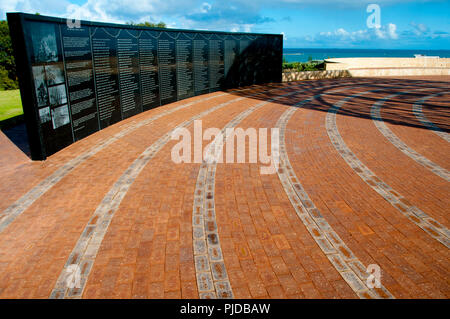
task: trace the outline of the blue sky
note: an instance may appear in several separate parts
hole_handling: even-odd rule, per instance
[[[178,28],[269,33],[283,33],[285,37],[284,46],[294,48],[354,48],[425,49],[450,49],[450,0],[339,0],[261,0],[257,1],[245,0],[218,1],[213,0],[39,0],[0,0],[0,16],[4,19],[7,12],[18,11],[32,13],[38,12],[44,15],[58,16],[116,23],[150,21],[155,22],[164,21],[169,27]],[[372,3],[380,6],[380,28],[368,28],[366,21],[370,13],[366,12],[367,5]]]

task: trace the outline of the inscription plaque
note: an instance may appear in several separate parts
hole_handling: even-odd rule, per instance
[[[164,29],[81,21],[68,24],[66,19],[19,13],[7,13],[13,45],[32,159],[42,160],[72,143],[122,120],[158,106],[206,93],[255,84],[281,82],[282,62],[282,35]]]

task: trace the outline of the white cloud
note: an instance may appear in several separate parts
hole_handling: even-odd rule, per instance
[[[252,32],[252,27],[255,25],[251,24],[234,24],[230,26],[232,27],[228,29],[228,31],[233,32],[245,32],[249,33]]]
[[[66,0],[42,0],[38,1],[34,0],[2,0],[0,3],[0,14],[1,18],[5,17],[7,12],[19,12],[36,13],[47,14],[51,13],[54,15],[59,15],[65,11],[70,4],[70,2]]]
[[[348,36],[349,34],[345,29],[341,28],[337,30],[336,33],[337,35],[344,36]]]
[[[415,22],[411,22],[410,24],[413,28],[413,32],[418,36],[420,36],[429,32],[429,28],[424,24],[420,23],[416,24]]]
[[[375,0],[377,1],[371,0],[279,0],[275,1],[267,0],[259,0],[258,2],[266,4],[269,3],[273,3],[277,6],[284,5],[293,5],[300,6],[308,4],[321,5],[332,5],[350,7],[357,7],[363,5],[375,3],[379,5],[389,5],[405,3],[418,2],[439,2],[442,0],[418,0],[414,1],[410,0]]]
[[[324,47],[338,47],[345,48],[354,47],[360,45],[368,45],[374,47],[388,43],[392,43],[390,41],[398,39],[397,28],[396,24],[389,23],[388,25],[377,28],[364,29],[355,31],[349,31],[343,28],[339,28],[333,31],[321,32],[313,36],[308,36],[301,38],[291,38],[292,42],[302,43],[301,42]]]
[[[6,12],[17,11],[32,13],[38,12],[43,15],[56,16],[86,20],[117,23],[150,21],[155,22],[163,21],[169,26],[176,25],[181,28],[188,28],[218,30],[228,30],[232,28],[241,31],[249,32],[257,25],[274,22],[275,20],[267,17],[261,16],[260,12],[263,4],[255,1],[232,0],[228,1],[210,0],[93,0],[85,0],[80,3],[70,3],[74,0],[0,0],[0,15],[4,17]]]
[[[374,31],[376,36],[380,39],[385,39],[386,37],[385,32],[380,29],[382,28],[375,28]]]
[[[388,33],[390,38],[395,40],[398,39],[398,36],[396,32],[397,28],[396,24],[390,23],[388,25]]]
[[[126,22],[131,20],[139,22],[146,18],[150,21],[157,22],[163,17],[171,16],[175,17],[185,15],[192,11],[192,8],[202,8],[206,10],[210,7],[209,3],[196,0],[185,1],[173,0],[87,0],[81,4],[72,3],[68,0],[2,0],[0,3],[0,14],[4,16],[6,12],[19,11],[29,13],[33,13],[38,12],[43,15],[59,16],[106,22]]]
[[[332,39],[338,41],[342,40],[345,41],[358,41],[370,38],[367,30],[361,30],[349,32],[343,28],[340,28],[334,31],[322,32],[317,35],[319,36],[309,37],[310,41],[313,41],[319,39]]]
[[[286,23],[290,21],[291,17],[285,17],[278,20],[271,18],[271,9],[281,9],[289,11],[300,10],[308,6],[312,7],[323,6],[327,10],[336,9],[336,16],[346,8],[361,10],[361,14],[365,14],[365,8],[368,3],[373,3],[373,0],[260,0],[256,1],[240,0],[84,0],[78,0],[76,4],[70,2],[75,0],[0,0],[0,19],[5,17],[6,11],[19,11],[31,13],[39,12],[43,15],[57,16],[95,21],[113,22],[117,23],[150,21],[155,22],[163,21],[170,27],[191,29],[251,32],[276,32],[281,30],[277,29],[276,21]],[[416,39],[432,39],[448,40],[450,35],[446,32],[431,30],[424,24],[411,22],[409,31],[407,26],[390,23],[377,29],[364,29],[353,31],[343,27],[330,31],[314,34],[295,35],[296,31],[290,28],[289,40],[285,43],[289,45],[298,40],[302,43],[320,46],[343,47],[350,47],[365,43],[369,46],[374,47],[381,45],[393,46],[393,40],[400,39],[407,42],[396,41],[396,45],[415,43]],[[413,2],[412,0],[378,0],[374,2],[384,7],[391,4]],[[416,0],[415,2],[428,2],[444,0]],[[301,25],[301,21],[297,22],[293,20],[289,23]],[[319,20],[316,27],[320,30],[321,24]],[[299,27],[298,33],[302,34],[303,28]],[[448,42],[443,45],[448,48]],[[266,11],[268,16],[263,16]]]
[[[252,30],[253,25],[251,24],[244,24],[243,27],[244,32],[246,32],[250,33]]]
[[[0,11],[6,12],[10,12],[15,11],[18,6],[18,3],[22,1],[19,0],[11,0],[7,1],[2,1],[2,3],[0,5]]]
[[[200,12],[205,13],[209,12],[210,11],[212,7],[211,4],[210,4],[206,2],[204,2],[201,7]]]
[[[389,39],[394,40],[398,39],[398,34],[396,33],[397,27],[395,24],[391,23],[390,22],[387,26],[383,26],[379,28],[374,28],[372,29],[375,35],[378,39]]]

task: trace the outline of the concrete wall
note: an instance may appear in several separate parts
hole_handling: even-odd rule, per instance
[[[348,70],[328,70],[326,71],[315,71],[293,72],[283,72],[283,82],[286,82],[303,80],[322,79],[331,78],[350,77]]]
[[[380,68],[450,68],[450,58],[438,58],[427,57],[423,58],[346,58],[326,59],[326,70],[342,70],[357,69]]]
[[[450,58],[423,57],[419,58],[348,58],[326,59],[326,71],[339,70],[347,70],[352,77],[368,77],[391,76],[419,76],[450,75]]]
[[[326,59],[326,71],[284,72],[283,73],[283,82],[306,80],[347,77],[372,77],[395,76],[437,76],[450,75],[450,58],[433,58],[430,57],[426,58],[350,58]]]
[[[353,69],[347,70],[352,77],[372,77],[395,76],[437,76],[450,75],[450,68],[387,68],[381,69]]]

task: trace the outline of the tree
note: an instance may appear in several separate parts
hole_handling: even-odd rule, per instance
[[[132,21],[125,23],[129,25],[140,26],[148,27],[159,28],[166,28],[166,24],[164,22],[154,23],[146,21],[141,23],[135,23]]]
[[[11,40],[8,24],[6,20],[1,20],[0,23],[0,89],[13,89],[18,88],[18,83],[16,69]]]

